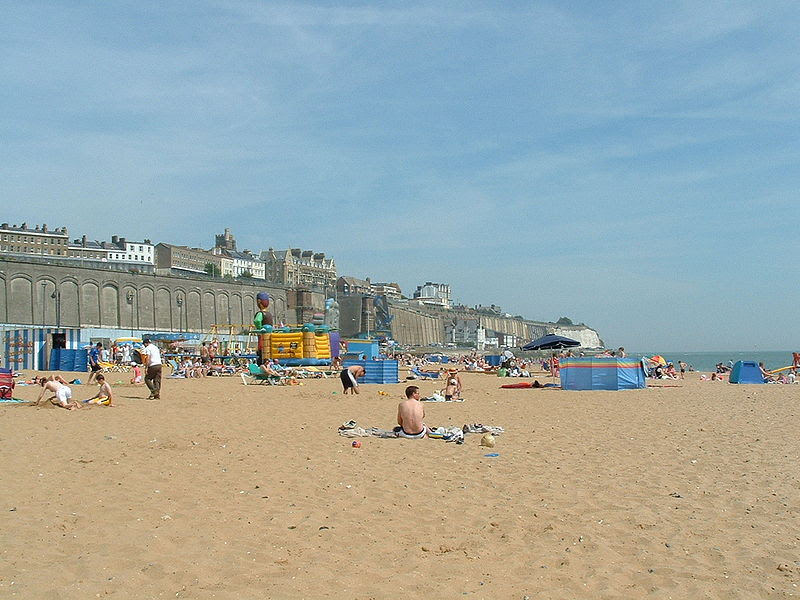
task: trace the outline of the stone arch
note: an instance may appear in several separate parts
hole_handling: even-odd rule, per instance
[[[59,303],[55,297],[57,287],[55,278],[47,275],[41,275],[33,284],[33,295],[36,300],[33,309],[33,324],[48,326],[54,326],[58,323],[56,314]]]
[[[34,324],[34,315],[33,286],[32,279],[26,275],[19,274],[12,277],[8,285],[8,321],[12,323],[25,324]]]
[[[81,326],[100,326],[101,322],[100,315],[100,288],[97,282],[89,280],[82,282],[80,290],[81,318]]]
[[[127,329],[138,329],[138,317],[137,312],[139,309],[139,304],[137,296],[137,289],[131,284],[124,284],[120,292],[120,327]]]
[[[249,293],[244,295],[243,296],[243,319],[245,319],[241,322],[250,325],[257,309],[256,308],[255,296]],[[270,311],[274,311],[271,305],[270,307]]]
[[[213,324],[217,323],[216,314],[215,294],[209,290],[202,293],[201,304],[201,317],[203,330],[209,331]]]
[[[186,291],[181,287],[177,287],[172,290],[172,300],[170,304],[170,308],[172,316],[172,329],[178,331],[184,330],[186,325],[187,297]]]
[[[101,326],[111,327],[115,328],[120,326],[119,307],[119,291],[116,284],[110,283],[104,283],[100,291],[101,299]]]
[[[136,308],[138,321],[138,327],[142,329],[155,329],[155,291],[150,285],[139,287],[136,300],[137,304]]]
[[[61,325],[65,327],[80,327],[80,313],[79,290],[77,279],[72,278],[68,278],[61,281],[59,285],[60,297]]]
[[[7,288],[8,282],[6,278],[4,273],[0,273],[0,319],[2,319],[2,322],[9,322],[8,315]]]
[[[240,293],[234,292],[230,297],[230,322],[233,324],[245,324],[246,322],[243,312],[243,308],[242,297]]]
[[[167,331],[172,329],[172,295],[169,289],[165,287],[160,287],[155,290],[154,299],[154,317],[155,315],[154,328],[157,330],[162,330]]]
[[[186,321],[184,324],[188,331],[195,331],[202,330],[201,307],[201,294],[199,289],[193,289],[187,292],[185,309]]]
[[[217,293],[215,296],[215,311],[217,320],[216,323],[221,324],[230,324],[230,313],[229,298],[227,294],[223,293]]]

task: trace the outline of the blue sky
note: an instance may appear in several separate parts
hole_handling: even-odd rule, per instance
[[[426,280],[450,283],[455,298],[467,304],[499,304],[510,313],[549,321],[565,315],[595,327],[609,345],[665,350],[790,349],[800,346],[800,257],[798,191],[800,176],[800,6],[795,2],[419,2],[70,2],[4,2],[0,38],[0,193],[5,221],[66,225],[72,235],[107,240],[113,234],[210,248],[214,234],[229,226],[243,249],[302,247],[333,255],[341,274],[398,282],[407,293]]]

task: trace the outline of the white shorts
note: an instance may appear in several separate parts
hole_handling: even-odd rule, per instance
[[[56,399],[62,406],[66,406],[72,398],[72,394],[71,389],[67,386],[62,386],[56,393]]]

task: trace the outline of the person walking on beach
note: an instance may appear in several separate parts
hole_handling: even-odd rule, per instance
[[[340,377],[343,387],[343,394],[347,394],[349,389],[351,394],[359,394],[358,383],[357,379],[366,375],[365,367],[358,365],[353,365],[342,370]]]
[[[151,393],[148,399],[160,399],[160,392],[162,376],[162,366],[160,350],[153,344],[148,337],[143,340],[144,346],[144,355],[146,371],[144,380]]]
[[[91,371],[87,380],[87,385],[92,384],[92,379],[96,377],[100,370],[100,366],[99,363],[101,359],[101,354],[103,347],[103,343],[99,342],[89,351],[89,364]]]
[[[418,439],[424,438],[427,433],[427,427],[424,422],[425,413],[423,404],[419,401],[420,393],[418,386],[408,386],[405,391],[406,399],[398,404],[398,409],[397,420],[399,427],[395,429],[399,437]]]

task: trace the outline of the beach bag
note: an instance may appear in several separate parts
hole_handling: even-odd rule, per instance
[[[12,399],[15,383],[12,371],[8,369],[0,369],[0,399],[7,400]]]

